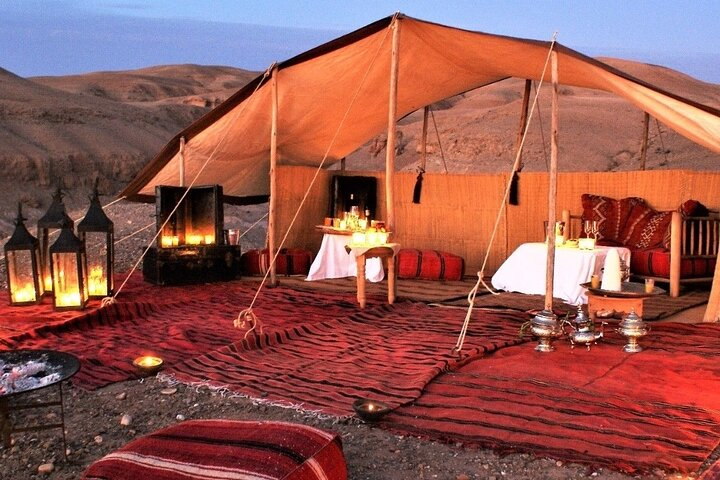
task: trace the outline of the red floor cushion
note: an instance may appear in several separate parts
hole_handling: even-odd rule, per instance
[[[670,252],[662,247],[657,249],[641,250],[636,250],[632,252],[631,259],[631,270],[634,274],[659,277],[664,278],[669,278],[670,274]],[[716,258],[686,258],[681,258],[680,278],[684,279],[689,278],[713,277],[716,263]]]
[[[347,469],[340,438],[337,434],[304,425],[280,422],[232,421],[228,420],[190,420],[163,429],[135,440],[90,465],[82,475],[85,480],[120,480],[151,479],[155,480],[228,479],[240,479],[251,478],[295,480],[347,480]]]
[[[276,273],[282,275],[307,275],[312,261],[312,253],[307,250],[295,248],[282,248],[276,260]],[[255,249],[243,253],[241,257],[241,266],[242,270],[245,275],[265,275],[269,267],[269,260],[268,249],[259,250]]]
[[[450,253],[433,250],[401,249],[396,256],[396,273],[398,278],[413,279],[438,280],[458,280],[462,279],[464,272],[464,258]]]

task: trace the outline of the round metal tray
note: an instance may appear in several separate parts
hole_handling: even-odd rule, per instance
[[[13,350],[0,352],[0,359],[9,364],[25,363],[32,361],[43,361],[52,366],[54,371],[58,371],[60,378],[55,382],[20,391],[16,391],[1,396],[9,397],[10,396],[44,388],[66,380],[74,375],[80,369],[80,363],[77,357],[71,354],[63,352],[51,350]]]
[[[644,283],[634,282],[623,282],[621,286],[622,290],[618,291],[605,290],[598,288],[592,288],[590,282],[579,285],[585,288],[590,292],[594,294],[609,297],[616,297],[623,298],[621,297],[633,298],[631,297],[639,298],[662,294],[666,291],[656,286],[655,286],[651,292],[646,292]]]

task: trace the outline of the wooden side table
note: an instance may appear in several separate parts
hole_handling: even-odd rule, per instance
[[[648,297],[665,293],[665,290],[655,287],[649,292],[645,292],[645,285],[642,283],[628,282],[623,282],[621,291],[609,291],[590,288],[588,283],[580,285],[588,289],[586,293],[588,300],[588,314],[593,315],[599,310],[613,310],[617,312],[629,313],[632,308],[638,316],[642,317],[644,302]]]
[[[629,313],[632,308],[638,316],[642,317],[643,313],[643,305],[646,297],[630,297],[606,296],[587,291],[588,305],[588,312],[592,314],[600,310],[613,310],[617,312]]]
[[[351,250],[357,249],[357,254],[356,258],[357,266],[357,299],[361,308],[365,308],[366,302],[366,298],[365,285],[366,281],[365,274],[365,263],[367,258],[379,257],[380,258],[387,258],[388,266],[387,276],[388,284],[388,303],[393,304],[396,297],[396,291],[395,254],[397,249],[390,246],[380,246],[369,248],[363,247],[361,248],[349,246],[347,248]]]

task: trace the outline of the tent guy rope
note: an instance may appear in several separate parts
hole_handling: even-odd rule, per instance
[[[481,268],[477,273],[478,279],[475,285],[468,294],[468,306],[467,313],[456,344],[452,352],[460,356],[473,310],[475,298],[480,285],[484,286],[489,293],[498,295],[491,287],[486,284],[483,278],[490,252],[490,247],[493,245],[502,216],[512,184],[513,174],[509,175],[502,200],[500,204],[493,229],[488,244]],[[523,148],[529,128],[538,100],[544,78],[548,68],[553,50],[556,43],[557,31],[553,35],[540,79],[529,115],[527,120],[519,147],[516,153],[516,157],[511,170],[514,174],[519,165]]]
[[[226,139],[231,127],[237,120],[243,112],[247,104],[243,104],[242,108],[239,109],[228,124],[224,133],[193,178],[166,219],[149,242],[136,262],[133,266],[120,286],[111,297],[102,298],[102,307],[115,303],[117,295],[120,293],[140,264],[169,221],[182,203],[204,170],[214,157],[220,147]],[[256,92],[270,73],[267,70],[262,79],[256,87]]]
[[[306,190],[277,248],[273,253],[270,265],[275,264],[277,257],[296,221],[302,208],[306,201],[323,167],[338,136],[343,128],[352,108],[355,104],[360,92],[368,77],[368,76],[380,53],[381,49],[385,43],[389,34],[393,27],[393,22],[387,29],[375,52],[344,113]],[[248,307],[240,312],[234,322],[234,326],[239,329],[246,329],[245,338],[257,329],[262,333],[262,321],[253,313],[253,308],[262,289],[263,288],[272,269],[268,268],[260,283],[252,300]]]

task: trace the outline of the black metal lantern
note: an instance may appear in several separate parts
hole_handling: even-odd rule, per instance
[[[15,220],[15,229],[12,235],[4,247],[9,292],[11,305],[30,305],[39,303],[43,294],[43,284],[40,280],[39,270],[40,266],[40,253],[39,242],[27,229],[24,223],[25,219],[22,215],[21,203],[18,203],[18,214]]]
[[[40,246],[40,256],[41,262],[40,273],[44,291],[47,294],[53,294],[53,284],[51,276],[50,257],[49,251],[50,245],[50,234],[62,228],[67,223],[72,230],[74,224],[73,220],[68,216],[65,210],[65,206],[62,200],[63,194],[59,187],[53,195],[53,200],[47,212],[38,221],[37,227]]]
[[[49,249],[50,257],[51,275],[53,287],[53,303],[56,310],[84,309],[88,299],[87,274],[87,267],[84,243],[74,234],[71,223],[64,224],[56,241]]]
[[[112,295],[114,286],[113,282],[114,246],[114,225],[104,212],[100,203],[96,180],[93,193],[90,197],[90,206],[84,218],[77,224],[78,238],[84,243],[87,262],[88,273],[87,282],[89,298],[102,298]]]

